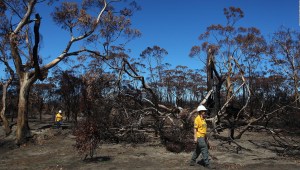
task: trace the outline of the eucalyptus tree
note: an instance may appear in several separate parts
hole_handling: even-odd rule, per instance
[[[83,55],[84,52],[93,52],[85,46],[80,46],[80,42],[96,42],[101,37],[105,37],[106,42],[97,42],[106,48],[114,40],[110,35],[115,34],[121,31],[128,35],[132,33],[129,28],[131,23],[126,18],[132,14],[128,8],[122,9],[114,8],[113,5],[116,2],[121,2],[121,0],[114,0],[110,1],[102,0],[84,0],[80,3],[66,1],[62,1],[54,10],[52,14],[53,21],[65,31],[69,35],[69,39],[65,45],[64,49],[50,62],[43,64],[42,57],[39,53],[40,37],[40,33],[39,29],[42,22],[47,16],[40,16],[39,12],[40,8],[36,8],[38,4],[45,5],[55,5],[55,1],[51,0],[47,1],[31,0],[3,0],[1,3],[1,9],[5,10],[4,17],[8,19],[9,23],[3,29],[9,30],[6,35],[9,39],[10,50],[14,63],[14,69],[18,76],[20,85],[18,107],[18,115],[16,137],[17,145],[25,142],[30,133],[30,129],[28,123],[28,99],[31,86],[38,80],[44,80],[47,76],[49,70],[68,58],[72,56]],[[107,53],[102,57],[114,57]],[[55,36],[55,33],[47,33]],[[120,31],[116,32],[117,28]]]
[[[155,45],[156,46],[151,47],[147,47],[140,55],[141,58],[144,62],[147,67],[148,65],[149,77],[148,79],[150,84],[154,87],[155,91],[157,91],[159,95],[159,98],[161,98],[163,92],[161,91],[160,90],[164,89],[158,87],[161,86],[163,82],[162,81],[163,69],[164,71],[163,58],[169,53],[165,49]]]
[[[245,102],[240,105],[234,107],[240,107],[241,109],[236,115],[227,111],[233,121],[229,126],[234,127],[234,123],[238,120],[242,112],[247,113],[246,109],[249,103],[249,100],[251,95],[249,85],[246,78],[246,67],[248,64],[250,69],[253,65],[249,65],[250,61],[255,59],[259,61],[266,50],[267,49],[265,40],[258,29],[253,27],[246,28],[237,26],[237,22],[244,17],[244,13],[240,8],[232,7],[224,8],[224,14],[226,18],[226,25],[214,24],[206,28],[206,31],[199,36],[200,45],[192,47],[190,54],[191,57],[199,56],[205,65],[207,72],[207,83],[208,91],[212,89],[214,90],[213,101],[212,99],[208,100],[208,105],[212,111],[212,115],[220,122],[224,117],[225,108],[233,103],[234,97],[242,93],[238,93],[243,86],[246,90],[243,92],[246,93],[247,99]],[[222,94],[221,96],[222,90],[225,94],[225,98],[221,100]],[[202,54],[201,51],[204,51],[204,59],[201,58]],[[233,138],[233,132],[232,130],[229,136]],[[225,87],[223,86],[223,82],[225,82]],[[251,69],[252,72],[256,70]]]
[[[8,52],[9,47],[8,42],[8,38],[7,34],[9,30],[6,27],[9,22],[5,15],[6,9],[7,9],[5,4],[1,0],[0,5],[0,21],[1,19],[0,28],[0,63],[3,64],[4,71],[1,76],[1,80],[0,84],[2,87],[2,107],[1,111],[0,116],[3,122],[3,126],[7,135],[8,134],[12,131],[11,130],[9,124],[9,122],[6,116],[7,106],[7,100],[8,90],[13,81],[15,72],[13,70],[10,63],[11,57],[11,56]]]
[[[279,27],[281,28],[273,34],[271,45],[272,49],[271,50],[271,61],[274,67],[273,72],[278,75],[284,75],[288,77],[288,84],[290,81],[290,83],[293,88],[293,93],[294,99],[299,106],[300,100],[299,91],[299,87],[300,65],[300,51],[299,53],[300,47],[299,41],[300,39],[300,35],[299,31],[298,31],[283,27]]]
[[[6,71],[3,74],[4,77],[2,78],[1,79],[0,85],[2,86],[2,107],[1,111],[0,116],[3,122],[3,126],[7,135],[8,134],[12,131],[11,130],[9,124],[9,122],[6,116],[7,106],[7,100],[8,90],[13,81],[15,74],[10,64],[9,63],[9,55],[6,50],[8,48],[7,46],[7,42],[5,37],[0,37],[2,38],[0,44],[0,62],[3,64]],[[7,74],[8,73],[7,77],[5,74]]]
[[[176,103],[178,106],[182,106],[183,104],[188,83],[188,71],[187,66],[183,66],[179,65],[180,66],[176,66],[175,70],[174,68],[173,84],[174,82],[173,86],[175,90],[176,98]]]
[[[214,88],[214,86],[221,88],[223,82],[226,82],[226,99],[224,100],[229,100],[232,96],[234,92],[234,87],[232,83],[232,78],[234,75],[233,57],[236,55],[237,48],[237,44],[235,38],[238,34],[235,26],[236,22],[244,17],[244,12],[239,8],[232,7],[228,8],[224,8],[224,14],[226,18],[226,25],[214,24],[207,27],[206,31],[199,36],[199,40],[202,41],[200,45],[192,47],[190,54],[191,58],[197,56],[201,57],[201,50],[208,56],[205,56],[206,59],[204,60],[200,58],[206,66],[208,81],[208,91]],[[217,108],[213,108],[216,110],[220,109],[220,105],[217,105]],[[215,90],[215,93],[220,91],[220,89]],[[217,101],[220,99],[214,99]],[[212,105],[209,102],[208,105]],[[213,115],[216,115],[216,111]],[[218,83],[218,86],[215,85]]]
[[[29,107],[28,109],[30,114],[28,115],[37,118],[39,118],[40,121],[42,121],[43,115],[45,113],[52,113],[54,116],[54,112],[48,109],[53,105],[51,98],[55,98],[55,94],[53,91],[55,86],[49,81],[42,81],[44,82],[39,82],[35,84],[32,86],[29,98]]]
[[[64,112],[67,120],[71,120],[71,119],[76,122],[77,120],[77,115],[80,109],[79,106],[80,102],[82,84],[82,80],[80,76],[76,76],[72,70],[65,70],[67,71],[63,71],[58,74],[60,79],[59,82],[58,94],[60,94],[61,102],[61,108],[62,106],[64,108]]]
[[[204,74],[202,70],[197,69],[190,73],[189,72],[190,83],[189,88],[190,86],[190,91],[192,99],[193,102],[198,101],[203,97],[205,92],[207,88],[205,78],[203,75]]]

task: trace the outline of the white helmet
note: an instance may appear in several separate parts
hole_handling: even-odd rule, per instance
[[[203,105],[199,105],[197,108],[198,113],[200,111],[207,111],[207,110]]]
[[[60,111],[59,109],[59,113],[62,113],[61,109]]]

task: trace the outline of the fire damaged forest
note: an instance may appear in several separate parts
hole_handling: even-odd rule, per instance
[[[240,25],[246,14],[240,7],[223,7],[223,19],[207,26],[204,31],[199,30],[198,43],[190,47],[188,57],[200,61],[198,69],[193,69],[188,66],[178,65],[174,67],[163,61],[168,54],[168,50],[157,45],[145,47],[139,56],[132,56],[126,44],[142,36],[142,32],[133,27],[131,18],[143,9],[137,2],[118,0],[84,0],[75,2],[62,0],[1,0],[0,5],[0,54],[1,76],[0,161],[0,169],[197,169],[206,168],[201,166],[190,167],[189,162],[195,149],[194,136],[194,120],[197,115],[197,106],[202,105],[208,108],[204,118],[207,123],[207,135],[209,143],[209,158],[216,169],[300,169],[300,100],[299,87],[300,65],[300,31],[281,26],[267,37],[256,27]],[[67,38],[62,46],[50,50],[56,50],[57,56],[48,56],[39,52],[44,48],[50,48],[42,44],[44,38],[40,28],[51,25],[58,27]],[[51,16],[42,16],[40,5],[52,9]],[[62,118],[57,121],[58,111]],[[46,23],[46,18],[54,21]]]

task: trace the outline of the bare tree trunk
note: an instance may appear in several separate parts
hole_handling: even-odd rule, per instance
[[[1,116],[0,114],[2,121],[3,119],[3,126],[7,136],[11,131],[11,129],[10,129],[8,120],[5,115],[6,109],[6,101],[7,93],[7,89],[11,81],[10,82],[8,81],[7,83],[3,84],[3,89],[2,100],[2,104],[3,106],[1,112]]]
[[[294,74],[294,79],[293,77],[294,81],[295,95],[296,106],[298,106],[300,102],[300,100],[298,90],[298,79],[297,74]]]
[[[233,88],[231,80],[232,66],[231,61],[232,61],[231,57],[227,57],[229,58],[228,61],[228,74],[226,78],[226,86],[227,90],[226,101],[229,101],[231,98],[233,94]],[[230,138],[234,136],[234,128],[233,130],[234,123],[230,123],[229,121],[230,127],[229,129],[228,127],[228,138]]]
[[[1,62],[3,62],[10,74],[10,78],[4,83],[2,83],[2,107],[3,105],[0,115],[3,121],[3,126],[7,136],[11,131],[8,120],[5,115],[7,107],[7,92],[8,88],[12,82],[14,78],[14,72],[10,65],[9,64],[7,58],[8,58],[4,49],[6,49],[1,47],[0,51],[2,55],[2,57],[0,59]],[[13,115],[12,116],[13,118]]]
[[[42,73],[39,67],[38,56],[38,48],[40,36],[39,37],[40,18],[39,14],[35,14],[35,19],[34,32],[35,38],[35,42],[34,46],[31,60],[33,61],[34,71],[29,71],[25,69],[25,65],[22,64],[22,60],[21,56],[19,52],[17,41],[16,42],[17,37],[18,29],[16,31],[10,34],[10,41],[11,53],[14,60],[16,71],[19,77],[20,86],[18,106],[17,124],[16,137],[16,143],[19,145],[26,142],[28,137],[30,136],[30,129],[28,123],[28,101],[29,97],[30,89],[32,85],[37,79],[43,80],[47,76],[46,71]],[[33,0],[29,5],[26,17],[24,17],[21,24],[19,24],[20,28],[21,30],[23,26],[29,24],[24,21],[28,20],[37,1]],[[32,66],[27,65],[27,68],[32,68]]]
[[[44,105],[44,102],[43,97],[40,102],[39,113],[39,118],[41,122],[42,120],[42,113]]]
[[[17,125],[16,136],[16,143],[19,145],[26,142],[28,137],[30,137],[30,130],[28,122],[28,101],[30,89],[31,86],[36,79],[27,79],[27,76],[24,77],[26,78],[21,78],[20,81],[20,89],[19,93],[18,110]]]

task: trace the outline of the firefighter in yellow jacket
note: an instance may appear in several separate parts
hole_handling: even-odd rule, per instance
[[[59,128],[61,127],[63,118],[61,114],[62,114],[62,112],[60,109],[59,112],[56,114],[55,119],[56,127]]]
[[[206,113],[207,109],[202,105],[201,105],[197,107],[197,110],[198,114],[194,121],[194,141],[196,145],[196,148],[192,156],[192,158],[190,164],[192,166],[196,165],[196,160],[199,156],[201,152],[203,158],[201,163],[202,163],[204,167],[210,168],[209,160],[208,155],[208,143],[206,134],[207,132],[207,125],[205,120],[204,117]]]

